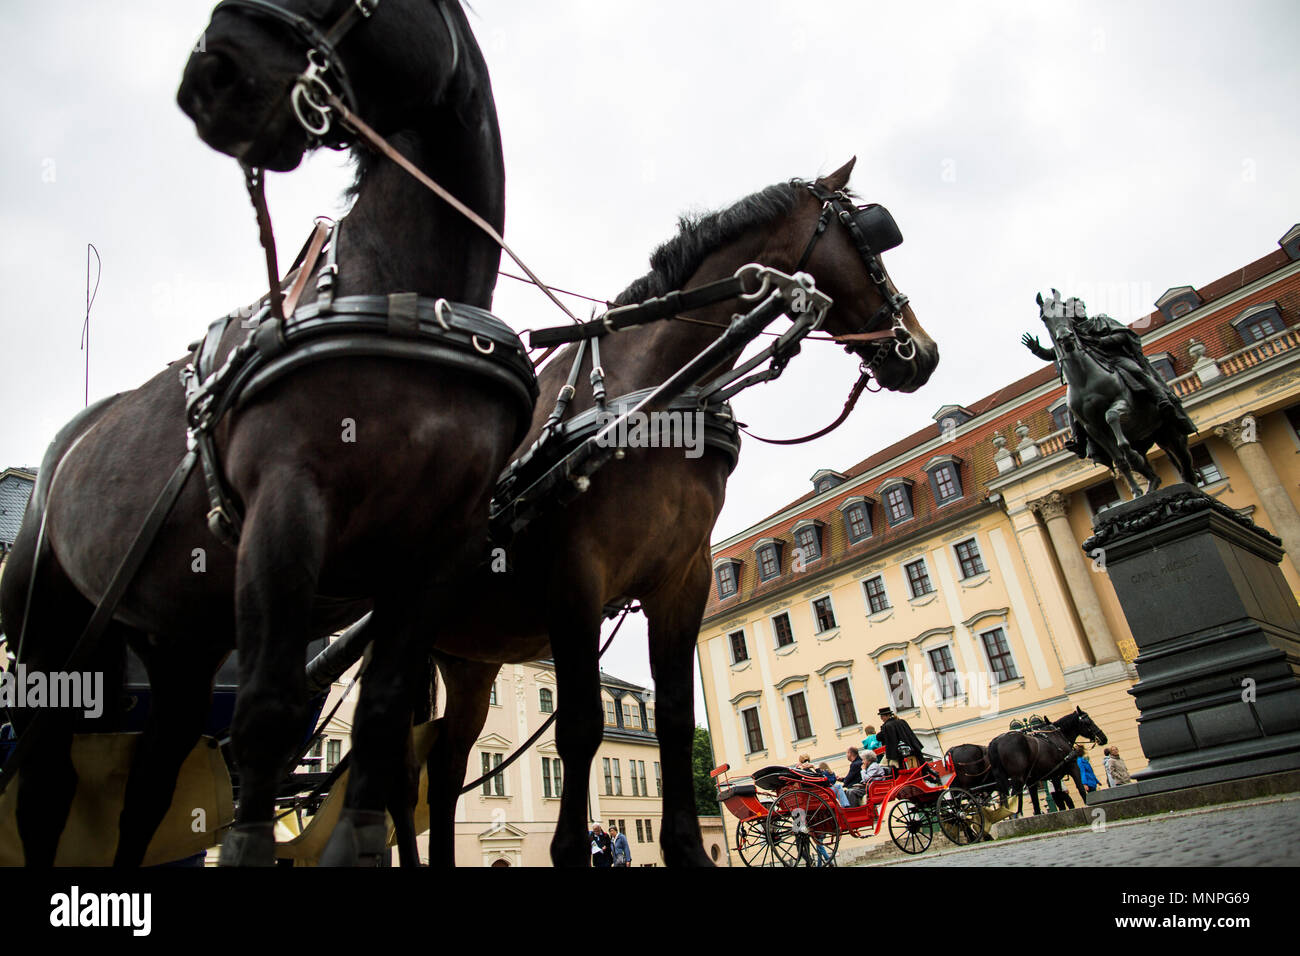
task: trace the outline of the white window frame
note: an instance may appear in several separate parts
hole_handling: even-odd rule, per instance
[[[853,685],[851,670],[847,670],[843,676],[826,679],[825,684],[833,718],[837,725],[835,729],[839,732],[862,723],[861,715]],[[839,724],[840,716],[832,685],[840,680],[846,681],[856,720],[849,724]]]
[[[840,629],[839,616],[835,608],[831,592],[826,592],[809,600],[809,606],[816,635],[823,635]],[[834,622],[830,628],[821,629],[817,616],[815,602],[825,600],[829,602],[830,612]]]
[[[883,569],[880,571],[859,579],[859,586],[867,616],[882,614],[894,608],[893,602]],[[882,585],[887,606],[878,611],[871,607],[870,598],[867,592],[867,582],[878,578]]]
[[[768,617],[771,634],[772,646],[774,651],[780,652],[786,647],[794,647],[798,645],[798,640],[793,628],[793,620],[790,616],[790,608],[787,607]],[[779,636],[775,624],[775,619],[783,615],[785,615],[790,626],[791,636],[791,642],[787,645],[781,645],[777,643]]]
[[[995,624],[977,631],[976,636],[991,687],[995,688],[1025,681],[1025,671],[1016,653],[1009,624],[1007,620],[1001,619]],[[997,680],[984,638],[988,634],[996,630],[1002,630],[1017,676],[1004,681]]]
[[[815,739],[816,731],[813,725],[812,710],[808,697],[806,684],[802,683],[792,687],[788,692],[782,692],[782,697],[790,727],[790,741],[794,743]],[[805,736],[799,736],[791,703],[791,698],[797,694],[803,696],[809,729],[809,734]]]
[[[960,702],[967,694],[967,688],[963,686],[956,647],[952,640],[943,642],[934,644],[921,649],[927,669],[937,683],[941,684],[940,675],[934,668],[930,654],[943,648],[947,648],[952,661],[957,684],[953,697],[940,696],[940,705],[946,706]]]
[[[748,663],[752,661],[753,657],[749,652],[749,636],[745,632],[745,626],[740,627],[726,632],[726,639],[728,651],[732,666]],[[731,639],[735,633],[741,633],[745,645],[746,657],[744,661],[739,661],[735,660],[735,652],[734,645]]]
[[[929,564],[928,555],[921,555],[912,559],[903,561],[900,566],[904,582],[909,594],[909,601],[915,601],[927,598],[938,592],[933,571]],[[930,590],[919,595],[913,594],[912,583],[907,571],[907,566],[919,562],[923,563],[926,574],[926,578],[930,585]]]
[[[984,549],[976,532],[969,537],[951,543],[950,548],[959,581],[967,581],[990,573],[990,569],[985,559]],[[958,545],[966,543],[973,540],[977,551],[980,564],[984,566],[981,571],[969,576],[965,575],[960,555],[957,549]]]
[[[917,702],[918,698],[912,683],[912,676],[909,663],[905,653],[885,659],[877,661],[877,666],[889,706],[899,712],[917,709]],[[908,695],[911,701],[911,707],[903,707],[899,705],[894,693],[886,667],[895,663],[902,663],[904,668],[903,672],[907,682]]]

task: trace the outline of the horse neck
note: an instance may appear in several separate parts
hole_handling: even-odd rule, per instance
[[[633,328],[602,339],[600,344],[602,365],[606,371],[611,396],[659,384],[696,356],[721,335],[733,315],[744,306],[734,299],[694,311],[689,314],[690,320],[667,320]],[[692,288],[730,276],[742,265],[751,261],[759,261],[767,239],[766,235],[755,235],[732,243],[709,256],[682,288]],[[736,360],[731,360],[710,372],[716,374],[733,367]]]
[[[468,220],[386,157],[376,157],[359,185],[355,204],[343,221],[339,260],[339,294],[383,294],[402,291],[490,308],[500,260],[500,248]],[[391,137],[393,145],[424,172],[501,231],[504,224],[504,165],[495,109],[485,71],[480,82],[460,77],[459,103],[436,106],[418,124]],[[468,63],[480,65],[475,56]]]
[[[1080,726],[1081,722],[1078,716],[1072,713],[1056,721],[1053,722],[1067,742],[1071,744],[1080,736]]]

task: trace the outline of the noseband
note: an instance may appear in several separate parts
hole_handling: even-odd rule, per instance
[[[827,230],[834,216],[846,228],[865,265],[883,304],[867,323],[867,328],[877,327],[877,331],[868,331],[835,337],[837,341],[846,343],[846,349],[857,343],[877,342],[874,353],[860,364],[864,373],[872,375],[892,349],[899,359],[910,362],[916,355],[915,343],[903,322],[902,310],[909,300],[907,296],[889,289],[879,254],[902,243],[902,236],[888,211],[875,203],[856,208],[846,191],[826,189],[818,183],[795,180],[792,184],[806,188],[823,204],[817,224],[794,271],[801,271],[810,258],[818,241]],[[887,323],[889,328],[879,329]]]

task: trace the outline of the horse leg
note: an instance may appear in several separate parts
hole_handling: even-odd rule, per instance
[[[12,650],[27,673],[49,673],[66,670],[76,642],[94,608],[72,584],[47,546],[35,565],[35,522],[25,521],[5,567],[2,612]],[[14,729],[20,739],[27,733],[37,738],[16,779],[16,820],[26,866],[53,867],[59,843],[76,793],[78,778],[71,756],[72,738],[79,723],[86,719],[76,710],[36,707],[11,710]],[[117,715],[126,631],[115,622],[108,627],[92,660],[81,662],[77,669],[105,673],[99,729],[109,726]],[[38,576],[31,588],[31,607],[26,600],[33,573]]]
[[[1166,453],[1174,463],[1183,481],[1195,487],[1200,483],[1200,477],[1193,463],[1186,436],[1167,425],[1157,437],[1157,443]]]
[[[429,808],[429,866],[455,866],[455,810],[468,767],[469,755],[487,719],[491,686],[499,671],[499,665],[439,657],[439,667],[443,674],[445,705],[436,737],[427,759],[427,800]]]
[[[695,560],[685,581],[678,586],[662,589],[642,601],[648,619],[650,656],[656,696],[656,730],[660,748],[663,784],[663,814],[660,829],[660,844],[667,866],[714,866],[703,846],[695,803],[693,766],[694,728],[694,651],[712,577],[707,562]]]
[[[395,823],[399,815],[408,819],[397,827],[403,838],[413,838],[412,807],[413,757],[410,747],[411,720],[422,671],[420,663],[426,652],[418,623],[426,619],[422,602],[398,597],[377,601],[370,624],[372,631],[371,656],[361,683],[361,692],[354,718],[351,763],[344,810],[319,861],[321,866],[379,866],[388,854],[388,825],[385,810],[391,808]],[[397,588],[397,594],[412,594],[413,588]]]
[[[1122,418],[1129,410],[1128,404],[1121,400],[1112,404],[1105,413],[1105,418],[1113,437],[1115,447],[1119,457],[1113,458],[1120,466],[1135,497],[1141,496],[1144,492],[1140,490],[1131,472],[1135,469],[1148,480],[1147,494],[1160,486],[1159,477],[1145,457],[1135,450],[1123,432]]]
[[[307,730],[308,701],[304,662],[309,620],[324,552],[325,533],[320,516],[328,513],[322,497],[301,472],[287,469],[263,476],[262,493],[254,497],[246,519],[236,567],[236,614],[240,683],[232,726],[232,749],[241,782],[235,822],[222,843],[220,865],[274,865],[273,813],[278,792]]]
[[[142,650],[151,688],[149,715],[135,749],[119,821],[119,839],[113,865],[119,867],[142,866],[149,844],[170,807],[180,769],[200,737],[211,706],[212,683],[217,669],[228,654],[228,648],[209,646],[196,649],[187,643],[169,642],[153,646],[142,640],[133,644]]]
[[[603,738],[603,710],[601,702],[598,648],[602,615],[602,602],[594,585],[569,578],[567,587],[553,586],[549,592],[557,597],[549,610],[551,644],[562,705],[557,711],[555,742],[564,768],[561,802],[556,831],[551,846],[551,857],[555,866],[590,867],[590,851],[587,839],[587,805],[591,762]],[[581,566],[578,561],[557,560],[557,567],[570,569]]]

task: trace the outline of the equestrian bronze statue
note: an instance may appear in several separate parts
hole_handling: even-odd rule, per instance
[[[1154,443],[1170,456],[1183,480],[1195,486],[1198,478],[1188,448],[1187,437],[1198,431],[1174,393],[1142,352],[1140,336],[1106,314],[1088,318],[1083,301],[1075,297],[1062,302],[1060,293],[1053,288],[1053,298],[1045,301],[1039,293],[1040,315],[1054,346],[1045,349],[1036,338],[1026,333],[1021,341],[1033,354],[1045,361],[1055,361],[1062,381],[1068,385],[1066,401],[1072,435],[1066,445],[1080,458],[1088,459],[1123,474],[1135,498],[1155,489],[1162,483],[1145,455]],[[1138,487],[1132,471],[1138,471],[1148,482],[1145,492]]]

